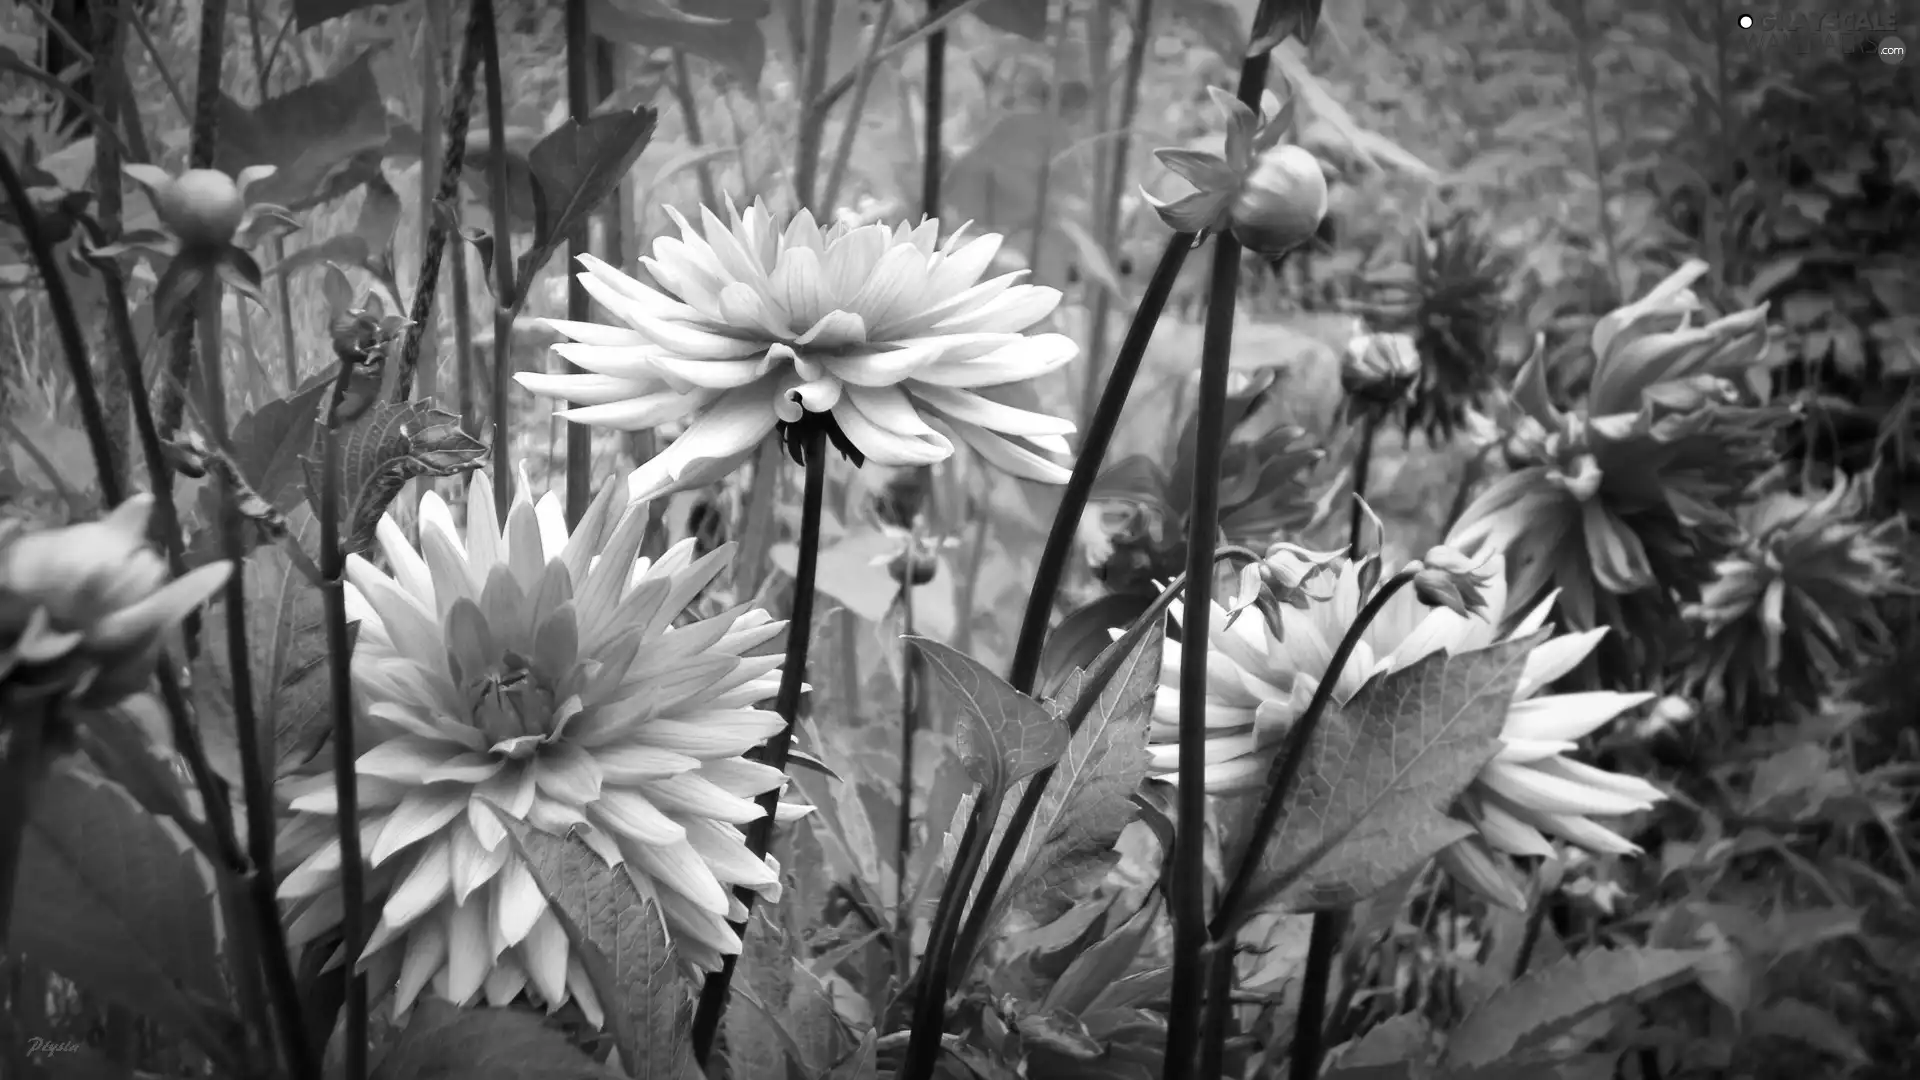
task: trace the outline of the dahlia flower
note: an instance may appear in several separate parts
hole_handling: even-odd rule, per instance
[[[1549,835],[1598,852],[1632,853],[1637,847],[1595,820],[1646,809],[1664,796],[1643,780],[1602,771],[1567,757],[1578,739],[1655,695],[1611,692],[1548,694],[1542,692],[1584,659],[1607,631],[1602,628],[1550,638],[1529,654],[1502,731],[1503,747],[1462,798],[1458,809],[1491,847],[1511,855],[1550,855]],[[1360,562],[1344,561],[1329,599],[1302,607],[1278,605],[1279,632],[1260,619],[1234,619],[1215,602],[1208,651],[1206,786],[1214,794],[1260,790],[1285,733],[1304,712],[1342,639],[1363,605]],[[1467,653],[1493,645],[1508,596],[1498,555],[1486,565],[1485,618],[1422,605],[1407,588],[1396,593],[1365,631],[1334,685],[1332,704],[1343,705],[1375,676],[1411,665],[1434,652]],[[1168,641],[1150,729],[1150,769],[1163,779],[1177,782],[1180,645]],[[1522,619],[1514,637],[1530,635],[1546,624],[1551,598]]]
[[[1002,243],[998,234],[963,242],[964,227],[942,244],[936,219],[912,228],[839,224],[823,230],[805,209],[781,229],[760,203],[739,212],[729,203],[730,226],[703,207],[703,231],[669,208],[682,237],[661,237],[643,263],[660,288],[647,286],[592,256],[581,255],[585,289],[625,326],[549,320],[571,342],[553,348],[587,374],[520,374],[524,388],[574,404],[558,414],[573,422],[629,431],[685,422],[684,432],[630,477],[630,496],[637,499],[717,479],[731,471],[776,427],[789,439],[806,424],[820,424],[848,457],[896,466],[926,466],[949,458],[954,442],[932,420],[997,467],[1026,479],[1063,483],[1069,472],[1039,452],[1066,454],[1071,422],[1005,405],[975,391],[1036,378],[1069,363],[1078,348],[1065,334],[1025,334],[1061,301],[1057,289],[1014,284],[1025,270],[979,281]]]
[[[680,959],[709,969],[742,947],[727,921],[746,917],[733,886],[778,898],[778,866],[749,853],[740,827],[763,816],[754,798],[783,787],[783,773],[740,755],[784,726],[778,714],[755,706],[776,693],[781,657],[756,655],[785,625],[744,606],[698,621],[682,620],[683,610],[727,564],[730,547],[696,560],[686,540],[652,562],[636,558],[648,520],[644,505],[626,508],[610,483],[570,535],[555,494],[530,502],[524,476],[503,530],[494,515],[487,477],[475,474],[463,533],[444,502],[429,491],[419,503],[421,547],[411,546],[390,516],[377,529],[390,573],[355,555],[349,559],[349,617],[360,620],[352,671],[360,717],[357,770],[367,897],[380,911],[360,963],[396,975],[395,1013],[406,1012],[425,986],[454,1003],[511,1001],[523,988],[551,1010],[573,998],[596,1025],[602,1012],[566,935],[509,838],[501,814],[558,836],[576,831],[609,865],[624,865],[641,892],[657,902]],[[329,774],[291,781],[282,789],[295,815],[284,832],[282,898],[294,903],[291,939],[312,942],[338,923],[342,911],[334,778]]]
[[[0,526],[0,715],[8,699],[72,696],[85,706],[109,705],[146,687],[164,635],[228,581],[232,563],[213,563],[171,580],[165,559],[149,546],[146,534],[154,497],[145,493],[126,499],[103,519],[39,531],[22,531],[18,523]]]

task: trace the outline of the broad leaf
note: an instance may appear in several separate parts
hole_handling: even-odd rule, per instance
[[[726,1056],[733,1077],[778,1077],[789,1075],[788,1062],[806,1076],[822,1075],[841,1053],[840,1026],[829,991],[797,957],[786,933],[769,923],[765,908],[757,908],[749,921],[735,982],[738,998],[724,1015]]]
[[[581,958],[601,1002],[629,1075],[637,1080],[681,1080],[691,1055],[686,1036],[692,1012],[688,988],[679,976],[662,917],[656,906],[641,894],[625,867],[609,866],[578,836],[557,837],[502,813],[517,848]]]
[[[42,783],[23,837],[10,945],[81,987],[174,1029],[207,1050],[217,1060],[232,1062],[241,1032],[231,1013],[216,917],[215,874],[173,826],[145,812],[123,789],[95,775],[68,765],[57,766]]]
[[[1360,1038],[1334,1049],[1329,1056],[1335,1066],[1327,1073],[1328,1080],[1409,1080],[1425,1075],[1430,1065],[1435,1042],[1431,1024],[1420,1014],[1401,1014],[1377,1025]]]
[[[931,639],[908,635],[904,639],[918,648],[930,667],[955,696],[965,715],[955,738],[959,754],[970,775],[987,791],[1004,795],[1010,785],[1056,762],[1068,746],[1066,727],[1040,701],[1020,693],[971,656]]]
[[[1061,1011],[1074,1016],[1081,1016],[1116,982],[1127,974],[1157,922],[1160,905],[1158,892],[1153,892],[1140,910],[1110,934],[1075,957],[1049,990],[1041,1006],[1046,1012]]]
[[[307,267],[330,263],[357,267],[383,274],[392,269],[387,265],[401,210],[398,194],[382,177],[377,175],[368,181],[360,212],[352,230],[330,236],[318,243],[295,251],[266,272],[270,275],[287,275]]]
[[[507,217],[515,230],[532,230],[539,219],[539,192],[527,155],[542,137],[537,129],[509,125],[503,133],[507,195]],[[489,133],[483,128],[468,135],[461,181],[491,216],[495,162]]]
[[[240,419],[231,433],[235,465],[254,490],[276,510],[287,514],[305,500],[303,459],[313,452],[321,402],[332,386],[329,379],[318,379],[286,398],[269,401]]]
[[[1454,656],[1439,652],[1371,681],[1341,709],[1330,709],[1315,733],[1277,834],[1269,840],[1244,915],[1284,896],[1295,910],[1352,905],[1391,884],[1399,876],[1468,834],[1468,827],[1445,816],[1448,809],[1498,751],[1500,731],[1526,659],[1544,635],[1537,635]]]
[[[387,141],[387,110],[373,73],[371,49],[334,74],[300,86],[250,109],[222,96],[216,168],[233,175],[251,165],[273,165],[277,171],[248,188],[249,201],[275,204],[295,211],[337,198],[378,175],[382,149]]]
[[[1068,613],[1047,636],[1043,647],[1038,687],[1047,696],[1057,696],[1069,673],[1077,669],[1090,669],[1099,655],[1113,644],[1109,630],[1128,627],[1154,602],[1155,593],[1143,591],[1110,592]]]
[[[324,602],[320,591],[307,580],[284,549],[276,545],[257,548],[247,558],[245,569],[250,674],[266,775],[283,777],[311,760],[319,751],[331,731]],[[237,784],[240,768],[230,665],[225,633],[206,634],[192,692],[215,769]],[[287,518],[295,540],[310,552],[314,550],[319,527],[309,508],[299,505]]]
[[[357,553],[371,547],[379,521],[406,482],[421,477],[448,477],[471,471],[482,463],[488,452],[486,445],[466,434],[460,427],[460,418],[419,399],[398,404],[383,403],[353,423],[343,434],[340,455],[343,535],[342,543],[348,553]],[[317,492],[318,474],[308,479]]]
[[[878,1074],[877,1053],[878,1031],[870,1028],[856,1050],[831,1072],[829,1080],[877,1080]]]
[[[1469,1014],[1451,1034],[1441,1064],[1450,1073],[1491,1066],[1520,1051],[1541,1044],[1595,1014],[1627,998],[1667,985],[1690,973],[1699,957],[1694,951],[1658,949],[1607,949],[1601,948],[1534,971],[1511,983]]]
[[[412,1018],[372,1073],[371,1080],[617,1080],[620,1074],[584,1055],[560,1030],[545,1023],[537,1014],[512,1008],[459,1009],[439,999],[428,998],[414,1008]]]
[[[615,189],[649,142],[657,120],[657,111],[642,107],[631,110],[594,116],[582,124],[569,119],[532,148],[527,157],[538,195],[533,245],[521,258],[516,271],[515,309],[528,293],[534,275],[574,230],[581,226]]]
[[[739,83],[742,91],[750,95],[757,92],[768,49],[760,23],[770,7],[764,0],[687,0],[670,6],[658,0],[587,0],[590,31],[611,41],[634,45],[650,50],[671,46],[719,64]]]

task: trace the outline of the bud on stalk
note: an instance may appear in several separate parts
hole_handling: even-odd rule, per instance
[[[1308,151],[1296,145],[1278,145],[1260,154],[1229,207],[1229,230],[1246,249],[1265,256],[1278,256],[1304,243],[1316,233],[1329,207],[1329,194],[1325,176],[1317,159]]]

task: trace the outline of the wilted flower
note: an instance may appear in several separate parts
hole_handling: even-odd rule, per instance
[[[1817,498],[1786,492],[1769,493],[1739,511],[1746,539],[1734,554],[1716,564],[1716,575],[1685,613],[1703,627],[1705,641],[1689,675],[1710,705],[1729,704],[1738,715],[1780,700],[1808,709],[1889,642],[1889,629],[1881,619],[1878,600],[1908,591],[1901,582],[1901,552],[1892,534],[1901,527],[1898,517],[1877,524],[1868,520],[1868,486],[1862,479],[1841,477],[1832,490]]]
[[[1695,261],[1671,277],[1645,299],[1602,317],[1591,335],[1597,367],[1584,407],[1564,412],[1549,399],[1542,349],[1537,348],[1518,376],[1512,398],[1525,415],[1507,448],[1516,470],[1490,484],[1468,507],[1446,543],[1464,552],[1497,551],[1505,553],[1515,608],[1524,610],[1557,588],[1564,616],[1576,630],[1609,624],[1621,629],[1613,663],[1626,678],[1639,678],[1660,665],[1659,644],[1671,634],[1677,609],[1672,594],[1688,597],[1710,576],[1712,565],[1739,536],[1732,513],[1751,483],[1776,462],[1775,435],[1790,416],[1779,407],[1735,405],[1711,396],[1668,392],[1686,380],[1747,370],[1763,361],[1767,346],[1763,305],[1698,327],[1688,325],[1699,305],[1684,285],[1706,271]]]
[[[1418,230],[1407,240],[1405,259],[1380,280],[1370,281],[1375,297],[1369,309],[1369,321],[1386,330],[1411,334],[1420,358],[1418,376],[1406,412],[1406,427],[1449,439],[1497,389],[1499,362],[1497,344],[1500,323],[1506,309],[1503,299],[1512,261],[1495,247],[1487,231],[1474,215],[1460,210],[1445,221]]]
[[[1281,144],[1293,128],[1292,101],[1282,108],[1274,94],[1264,93],[1259,116],[1230,93],[1209,87],[1209,94],[1224,116],[1226,129],[1224,154],[1177,148],[1158,149],[1154,153],[1164,165],[1193,184],[1197,191],[1167,204],[1141,192],[1165,224],[1179,232],[1201,233],[1227,230],[1250,251],[1275,257],[1303,243],[1315,234],[1328,209],[1329,195],[1324,172],[1315,156],[1299,146]]]
[[[68,695],[89,706],[108,705],[147,686],[163,636],[225,583],[232,567],[226,561],[203,566],[171,581],[166,561],[148,545],[146,533],[154,498],[146,493],[128,498],[102,520],[27,533],[16,523],[0,527],[0,711],[6,700]]]
[[[1385,410],[1400,403],[1420,377],[1421,358],[1413,339],[1404,333],[1371,333],[1357,336],[1349,342],[1342,364],[1341,381],[1344,391],[1363,409]]]
[[[1417,599],[1429,607],[1443,607],[1461,616],[1487,617],[1487,591],[1494,575],[1488,558],[1475,561],[1449,547],[1439,546],[1429,550],[1423,559],[1412,583]]]
[[[554,493],[532,504],[523,479],[502,531],[494,514],[486,476],[475,474],[463,532],[431,491],[420,500],[420,549],[411,546],[390,516],[378,528],[390,575],[356,556],[348,562],[350,615],[361,621],[352,670],[362,718],[358,792],[369,896],[382,910],[361,961],[397,981],[395,1011],[404,1012],[428,984],[450,1001],[504,1004],[526,988],[551,1010],[573,997],[596,1025],[601,1011],[566,935],[508,836],[502,814],[554,835],[577,833],[609,865],[624,866],[642,893],[657,902],[680,959],[710,969],[742,946],[727,921],[745,917],[734,886],[778,898],[778,867],[749,853],[740,827],[764,816],[754,797],[782,788],[783,773],[740,756],[784,726],[778,714],[755,706],[777,692],[781,656],[757,653],[784,629],[763,611],[739,606],[707,619],[682,619],[690,603],[728,565],[731,547],[695,560],[685,540],[653,562],[637,558],[648,516],[644,505],[627,506],[609,483],[570,535]],[[293,943],[312,942],[340,921],[339,856],[333,776],[325,774],[285,785],[295,817],[282,836],[287,872],[279,895],[294,902]]]
[[[823,231],[804,209],[782,231],[758,202],[743,213],[729,205],[730,227],[703,207],[704,234],[670,208],[682,237],[661,237],[643,263],[661,288],[650,287],[585,254],[579,279],[626,327],[548,320],[554,329],[573,340],[554,349],[588,374],[520,374],[523,387],[576,405],[557,414],[575,422],[629,431],[685,421],[685,432],[630,477],[630,496],[644,498],[725,476],[777,427],[795,448],[806,425],[822,424],[838,448],[856,460],[901,466],[931,465],[950,457],[954,443],[928,422],[936,421],[992,464],[1022,478],[1063,483],[1069,473],[1039,452],[1065,454],[1071,422],[1005,405],[975,391],[1037,378],[1071,361],[1078,348],[1066,335],[1024,333],[1056,308],[1061,294],[1053,288],[1015,284],[1023,270],[980,281],[1002,242],[997,234],[963,242],[959,232],[941,244],[935,219],[911,227],[837,225]]]
[[[1457,810],[1493,849],[1512,855],[1550,855],[1549,835],[1599,852],[1628,853],[1639,849],[1593,819],[1620,816],[1648,808],[1663,795],[1645,781],[1602,771],[1567,757],[1578,739],[1654,696],[1646,693],[1542,693],[1583,659],[1607,631],[1603,628],[1549,638],[1529,654],[1502,731],[1503,748],[1462,797]],[[1344,564],[1331,599],[1302,608],[1278,608],[1283,628],[1277,635],[1257,620],[1234,621],[1215,603],[1208,656],[1206,786],[1213,794],[1259,790],[1287,731],[1304,713],[1338,646],[1363,605],[1360,562]],[[1332,704],[1343,705],[1372,678],[1441,651],[1456,655],[1492,646],[1506,611],[1507,592],[1497,556],[1485,589],[1486,617],[1463,616],[1445,608],[1427,608],[1405,589],[1395,594],[1364,632],[1334,685]],[[1150,768],[1167,780],[1177,780],[1180,645],[1168,641],[1150,729]],[[1522,618],[1512,636],[1524,638],[1546,625],[1551,599]]]

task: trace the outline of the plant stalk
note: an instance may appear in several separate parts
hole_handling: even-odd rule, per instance
[[[1214,943],[1209,952],[1209,996],[1212,1006],[1206,1010],[1201,1052],[1200,1077],[1204,1080],[1222,1080],[1225,1074],[1225,1054],[1229,1023],[1232,1016],[1232,995],[1236,950],[1232,938]]]
[[[566,0],[565,10],[567,99],[572,121],[584,126],[592,116],[591,64],[593,47],[588,25],[586,0]],[[578,524],[592,500],[592,429],[589,424],[566,424],[565,518],[570,529]],[[577,274],[568,274],[568,319],[583,323],[590,317],[590,298]],[[584,215],[568,240],[571,268],[582,255],[590,253],[591,215]],[[566,371],[576,374],[584,373],[585,369],[568,362]]]
[[[870,31],[867,47],[857,71],[857,78],[847,116],[843,124],[828,173],[822,205],[831,208],[838,205],[838,196],[860,127],[872,79],[879,67],[874,58],[878,55],[896,5],[887,3],[880,6]]]
[[[1365,498],[1378,429],[1378,413],[1369,408],[1361,419],[1357,434],[1359,440],[1352,469],[1350,509],[1349,547],[1350,558],[1358,555],[1366,515]]]
[[[684,50],[676,48],[671,51],[672,75],[671,88],[678,108],[681,114],[689,146],[697,151],[705,144],[697,105],[692,90],[691,75]],[[703,205],[717,210],[719,198],[710,163],[702,159],[695,168]]]
[[[1108,149],[1107,171],[1096,208],[1096,235],[1107,258],[1114,261],[1118,250],[1120,207],[1132,152],[1132,128],[1137,118],[1141,81],[1144,73],[1147,45],[1152,40],[1153,0],[1139,0],[1127,51],[1118,134]],[[1105,290],[1094,286],[1090,315],[1087,361],[1078,416],[1090,416],[1096,408],[1097,394],[1103,380],[1112,296]],[[1110,99],[1104,86],[1097,88],[1102,104]],[[1107,59],[1104,52],[1098,58],[1103,67]],[[1107,11],[1103,4],[1095,10]]]
[[[815,603],[815,586],[825,494],[826,439],[823,425],[810,425],[803,442],[805,476],[793,598],[776,709],[787,724],[766,745],[758,757],[761,762],[784,772],[801,709]],[[738,954],[725,957],[720,971],[706,977],[693,1025],[693,1044],[696,1060],[705,1067],[729,996],[729,986],[738,961]],[[748,849],[756,860],[770,849],[780,789],[764,793],[758,800],[763,816],[750,824],[745,832]],[[749,919],[758,894],[741,887],[734,895],[745,905]],[[736,933],[745,934],[746,919],[735,926]],[[761,481],[770,484],[774,477],[768,476]]]
[[[8,717],[8,742],[4,758],[0,758],[0,823],[0,957],[13,955],[9,946],[12,908],[17,891],[18,875],[25,835],[31,815],[34,794],[49,765],[44,745],[47,728],[53,723],[53,703],[49,701],[19,711]]]
[[[916,634],[912,583],[918,540],[917,531],[909,539],[906,573],[899,590],[899,604],[902,615],[901,670],[901,739],[899,755],[898,808],[896,823],[896,902],[895,939],[898,949],[897,970],[904,974],[910,966],[912,917],[909,909],[908,876],[912,845],[916,739],[922,715],[922,696],[919,651],[903,637]],[[850,655],[853,651],[843,642],[843,649]]]
[[[478,20],[488,116],[490,155],[489,181],[492,233],[492,265],[495,281],[493,304],[494,324],[494,362],[490,380],[492,483],[497,515],[504,521],[511,506],[513,478],[508,465],[511,450],[510,389],[513,366],[511,347],[515,288],[511,238],[512,226],[509,214],[508,157],[505,147],[505,111],[497,26],[493,0],[473,0],[473,19]]]
[[[1290,1059],[1290,1080],[1318,1080],[1323,1056],[1327,998],[1333,969],[1351,913],[1345,909],[1317,911],[1312,918],[1300,1007],[1296,1019]]]
[[[836,0],[811,0],[812,17],[805,42],[802,101],[807,103],[803,108],[798,134],[793,184],[798,207],[810,209],[814,208],[820,161],[820,152],[828,107],[816,102],[827,75]]]
[[[925,52],[925,97],[923,121],[923,134],[921,206],[923,218],[937,218],[940,213],[944,164],[945,72],[947,35],[944,29],[937,29],[927,36]],[[939,16],[944,0],[929,0],[928,19]]]

